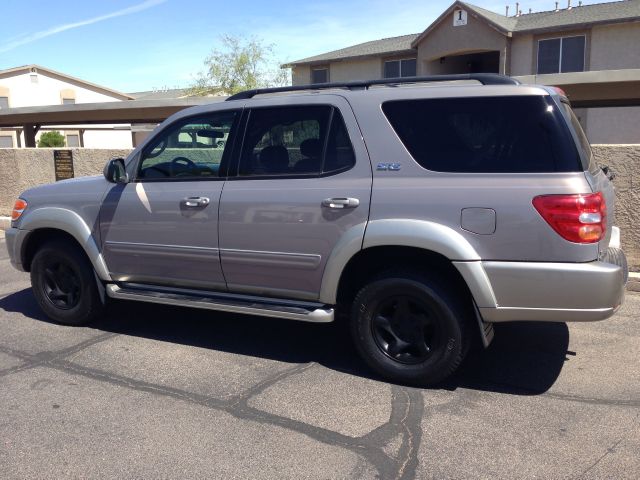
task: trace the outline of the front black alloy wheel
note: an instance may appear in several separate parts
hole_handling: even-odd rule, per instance
[[[103,313],[104,305],[99,293],[93,267],[82,250],[70,241],[55,240],[43,244],[37,251],[31,263],[31,281],[34,295],[40,307],[49,318],[57,322],[69,325],[80,325],[87,324]]]
[[[48,259],[44,259],[44,268],[42,278],[43,283],[42,288],[47,298],[54,307],[65,310],[71,309],[77,305],[80,299],[81,289],[79,273],[74,270],[73,265],[57,258],[52,260]]]
[[[465,298],[454,295],[455,290],[445,279],[428,276],[413,272],[389,272],[361,288],[354,301],[351,318],[351,332],[357,350],[365,362],[380,375],[394,382],[423,386],[435,384],[452,374],[463,360],[469,339],[466,329],[468,310],[465,306]]]

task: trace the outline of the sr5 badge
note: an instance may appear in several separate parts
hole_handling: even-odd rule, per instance
[[[377,166],[376,170],[381,171],[398,171],[402,168],[400,163],[378,163]]]

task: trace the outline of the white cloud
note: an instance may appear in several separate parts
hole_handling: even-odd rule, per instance
[[[50,36],[69,30],[93,24],[117,17],[128,15],[139,12],[166,2],[168,0],[147,0],[139,4],[106,14],[83,20],[77,22],[60,25],[44,30],[25,35],[16,39],[16,38],[0,47],[0,54],[14,49],[20,46],[31,43]]]

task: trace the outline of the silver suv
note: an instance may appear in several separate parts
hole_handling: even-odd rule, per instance
[[[55,321],[78,326],[98,317],[109,297],[314,322],[348,321],[356,350],[373,370],[392,381],[424,385],[439,382],[457,369],[474,338],[488,345],[493,335],[492,323],[523,320],[556,322],[600,320],[611,316],[623,301],[627,270],[614,221],[614,191],[607,176],[594,162],[588,142],[564,94],[555,88],[524,85],[502,75],[481,74],[389,80],[246,91],[219,103],[187,109],[166,120],[126,159],[109,160],[102,176],[64,181],[31,189],[19,196],[6,241],[14,267],[31,273],[32,289],[42,310]]]

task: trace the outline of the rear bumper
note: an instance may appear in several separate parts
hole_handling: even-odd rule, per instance
[[[492,289],[496,307],[480,306],[481,315],[486,322],[523,321],[557,321],[557,322],[602,320],[612,316],[623,302],[625,293],[625,267],[602,261],[586,263],[492,262],[481,262]]]

